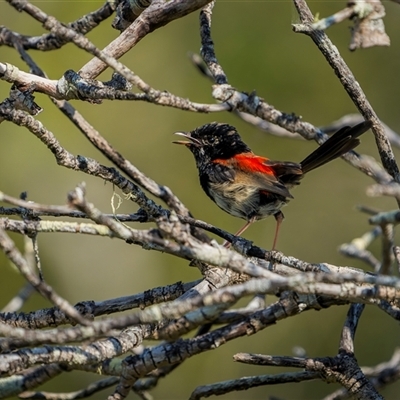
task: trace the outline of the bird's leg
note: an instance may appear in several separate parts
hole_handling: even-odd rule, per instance
[[[277,241],[280,228],[281,224],[284,219],[284,216],[282,212],[280,211],[278,211],[274,216],[276,220],[276,227],[274,239],[273,243],[272,250],[275,250],[276,248]]]
[[[235,236],[238,236],[242,234],[250,225],[256,221],[256,217],[251,217],[249,221],[247,221],[245,225],[235,233]],[[227,241],[224,241],[223,246],[227,248],[229,248],[231,245],[232,244]]]

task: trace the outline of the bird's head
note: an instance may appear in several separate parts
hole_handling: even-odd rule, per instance
[[[241,153],[251,151],[249,147],[242,141],[235,127],[222,123],[213,122],[213,123],[206,124],[189,132],[176,132],[175,134],[183,137],[188,140],[173,141],[174,143],[184,145],[192,152],[198,164],[212,161],[216,159],[227,159]]]

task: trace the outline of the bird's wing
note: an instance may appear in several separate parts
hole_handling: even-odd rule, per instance
[[[293,198],[288,189],[277,177],[272,174],[268,174],[259,172],[254,172],[250,174],[248,171],[243,171],[243,175],[242,180],[245,181],[247,177],[247,183],[250,185],[257,186],[262,193],[267,194],[273,194],[281,196],[285,198]]]
[[[268,160],[264,163],[274,170],[275,174],[279,181],[286,185],[294,185],[299,184],[301,179],[303,175],[302,165],[297,163],[284,161],[276,161]]]
[[[214,160],[214,165],[219,166],[223,169],[225,174],[229,171],[231,181],[242,182],[246,185],[259,187],[260,191],[274,194],[289,198],[293,197],[285,185],[279,178],[275,170],[275,163],[271,162],[266,158],[257,156],[252,153],[243,153],[226,160]]]

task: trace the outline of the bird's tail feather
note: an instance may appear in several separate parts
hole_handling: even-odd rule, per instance
[[[351,150],[360,144],[358,137],[372,127],[372,121],[365,121],[352,127],[347,126],[340,129],[318,148],[308,156],[300,163],[301,165],[303,174],[321,166]]]

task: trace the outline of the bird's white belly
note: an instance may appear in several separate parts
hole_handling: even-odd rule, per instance
[[[209,187],[209,192],[210,196],[219,207],[231,215],[247,220],[256,217],[256,219],[262,219],[274,214],[279,211],[282,206],[286,204],[286,202],[277,198],[273,199],[266,204],[260,204],[260,191],[259,187],[247,185],[231,183],[227,184],[215,184],[211,183]]]

